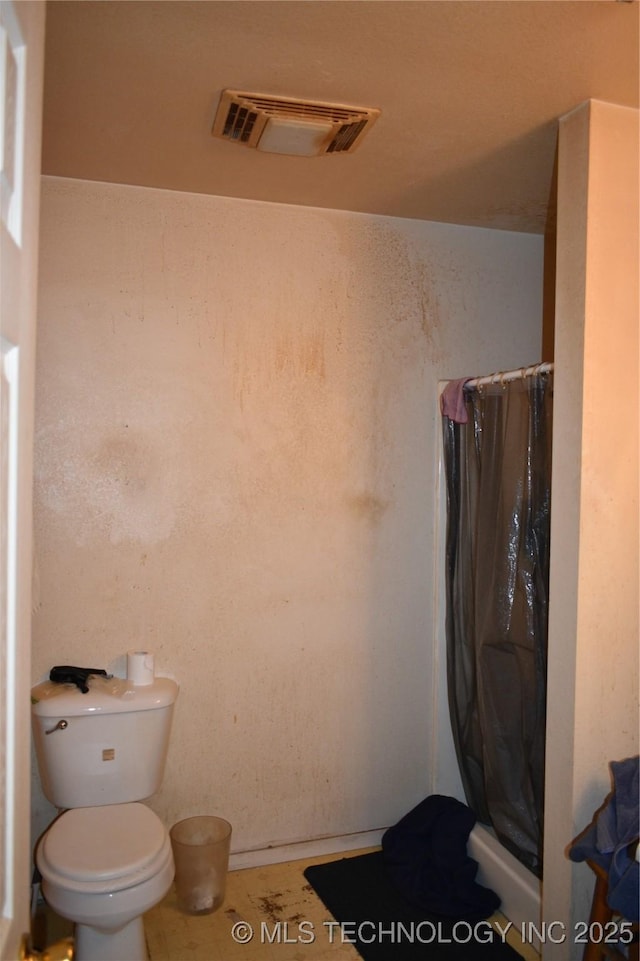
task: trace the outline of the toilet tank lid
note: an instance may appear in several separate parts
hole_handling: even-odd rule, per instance
[[[150,685],[134,686],[126,680],[118,678],[106,678],[91,676],[88,683],[89,689],[88,693],[83,693],[73,684],[61,684],[45,681],[31,689],[31,706],[34,715],[44,717],[59,717],[125,713],[163,708],[173,704],[177,697],[179,689],[178,684],[170,678],[158,677]]]

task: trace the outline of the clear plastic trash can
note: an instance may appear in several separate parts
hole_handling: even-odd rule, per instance
[[[228,821],[216,816],[196,816],[179,821],[169,830],[175,864],[175,880],[178,903],[182,911],[191,914],[205,914],[215,912],[224,902],[232,826]]]

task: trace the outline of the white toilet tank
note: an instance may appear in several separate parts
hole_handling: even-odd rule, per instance
[[[89,692],[83,693],[74,685],[45,682],[33,688],[31,692],[34,743],[43,791],[48,800],[59,808],[78,808],[138,801],[149,797],[159,789],[163,777],[174,705],[179,689],[174,680],[157,677],[151,685],[134,687],[116,678],[110,680],[92,677],[89,682]]]

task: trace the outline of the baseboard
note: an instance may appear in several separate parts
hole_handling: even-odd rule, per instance
[[[332,837],[314,839],[247,851],[231,853],[229,860],[229,870],[235,870],[257,867],[294,860],[307,859],[366,848],[379,846],[384,829]]]

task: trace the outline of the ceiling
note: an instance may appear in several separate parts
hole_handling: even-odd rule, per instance
[[[294,0],[71,0],[48,0],[47,11],[43,149],[44,174],[537,233],[543,232],[550,212],[558,118],[589,98],[638,107],[639,6],[637,0]],[[379,118],[354,152],[308,158],[274,155],[211,137],[211,127],[222,89],[229,87],[250,92],[380,108]]]

